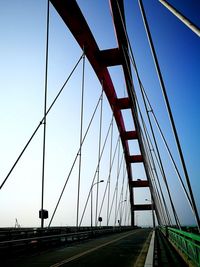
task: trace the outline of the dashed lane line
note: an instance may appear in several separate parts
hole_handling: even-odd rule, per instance
[[[133,235],[137,233],[143,229],[139,230],[133,233],[134,232],[129,233],[115,239],[105,243],[93,248],[86,251],[78,254],[67,259],[61,261],[57,263],[50,266],[51,267],[59,267],[65,264],[77,259],[81,257],[97,250],[108,245],[118,241],[128,236]]]

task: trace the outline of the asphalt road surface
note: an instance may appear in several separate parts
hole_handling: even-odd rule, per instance
[[[17,259],[10,258],[5,262],[3,266],[8,267],[48,267],[59,267],[61,266],[72,267],[137,267],[144,266],[144,264],[150,241],[152,231],[149,229],[136,229],[136,230],[120,233],[110,235],[95,239],[88,240],[83,242],[70,245],[64,247],[46,251],[39,254],[27,257],[28,256],[24,255]]]

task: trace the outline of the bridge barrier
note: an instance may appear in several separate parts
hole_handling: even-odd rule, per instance
[[[33,251],[40,251],[45,249],[49,247],[62,245],[91,238],[94,238],[103,235],[125,231],[132,230],[133,227],[124,226],[126,227],[93,227],[95,228],[83,227],[78,232],[76,227],[69,228],[62,228],[26,229],[19,229],[13,230],[1,231],[0,240],[0,256],[6,256],[6,253],[11,253],[17,254],[24,253],[24,251],[30,252]]]
[[[160,229],[181,256],[187,263],[190,266],[198,266],[200,267],[200,235],[184,231],[170,227],[161,227]]]

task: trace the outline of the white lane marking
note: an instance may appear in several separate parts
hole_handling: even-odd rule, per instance
[[[129,233],[115,239],[98,246],[94,248],[88,250],[84,252],[78,254],[67,259],[52,265],[49,267],[57,267],[61,266],[66,263],[70,262],[83,256],[88,254],[101,248],[118,241],[128,236],[133,235],[137,233],[143,229],[141,229],[137,231],[133,233],[134,232]]]
[[[152,233],[153,232],[150,232],[144,244],[143,245],[142,249],[141,249],[140,253],[137,258],[133,265],[133,267],[142,267],[140,266],[144,267],[144,263],[142,259],[144,253],[148,254],[147,253],[147,248],[150,237],[151,239]]]
[[[151,240],[148,251],[147,256],[146,258],[144,267],[151,267],[153,266],[154,250],[154,244],[155,236],[155,232],[154,230],[151,238]]]

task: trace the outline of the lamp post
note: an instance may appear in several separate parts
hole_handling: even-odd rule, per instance
[[[122,216],[122,203],[128,201],[126,200],[127,199],[123,200],[119,203],[120,207],[120,216],[119,225],[121,228]]]
[[[93,205],[92,200],[93,202],[92,191],[94,186],[100,183],[104,182],[104,180],[100,180],[100,181],[93,184],[92,183],[91,190],[91,230],[93,226]]]
[[[153,228],[155,228],[155,220],[153,208],[153,204],[152,200],[146,199],[145,200],[145,201],[149,201],[151,205],[152,215]]]

